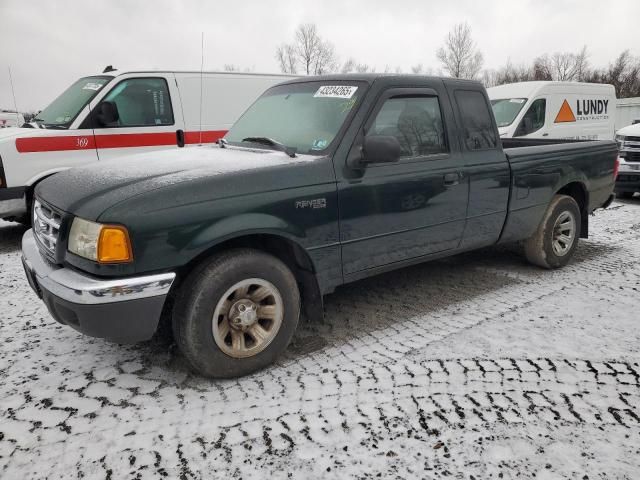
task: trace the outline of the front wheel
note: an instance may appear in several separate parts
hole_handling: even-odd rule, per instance
[[[525,241],[525,255],[529,262],[544,268],[552,269],[561,267],[567,264],[571,258],[577,246],[581,228],[581,213],[578,205],[572,197],[564,195],[555,195],[552,200],[541,222],[533,236]]]
[[[297,326],[300,312],[300,295],[295,277],[285,264],[273,256],[252,249],[238,249],[219,254],[191,273],[182,286],[173,312],[173,327],[176,343],[195,371],[205,376],[223,378],[242,376],[265,367],[273,362],[287,347]]]

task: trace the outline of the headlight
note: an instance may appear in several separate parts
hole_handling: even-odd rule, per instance
[[[73,221],[69,236],[68,245],[68,250],[73,253],[82,257],[101,263],[119,263],[132,261],[133,257],[128,233],[125,227],[118,225],[105,225],[85,220],[76,216]]]

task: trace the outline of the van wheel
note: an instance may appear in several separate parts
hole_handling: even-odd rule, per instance
[[[180,290],[174,309],[172,323],[176,343],[194,370],[207,377],[227,378],[245,375],[268,366],[286,349],[298,324],[300,312],[300,296],[295,277],[285,264],[273,256],[252,249],[238,249],[218,254],[189,275]]]
[[[529,262],[538,266],[549,269],[559,268],[567,264],[571,258],[577,246],[581,228],[581,213],[578,205],[572,197],[564,195],[555,195],[552,200],[541,222],[533,236],[525,241],[525,255]]]

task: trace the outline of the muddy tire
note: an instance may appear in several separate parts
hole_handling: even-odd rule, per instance
[[[175,342],[195,372],[208,377],[229,378],[245,375],[270,365],[287,347],[296,329],[300,313],[300,294],[294,275],[282,261],[270,255],[251,249],[237,249],[218,254],[191,273],[181,287],[176,300],[172,321]]]
[[[533,264],[544,268],[551,269],[559,268],[567,264],[571,258],[577,246],[581,229],[581,213],[578,205],[573,198],[565,195],[555,195],[552,200],[537,230],[524,244],[525,255],[528,261]]]

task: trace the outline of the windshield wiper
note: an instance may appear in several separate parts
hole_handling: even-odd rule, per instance
[[[67,129],[68,127],[58,124],[48,124],[43,122],[46,122],[42,119],[38,118],[35,118],[31,121],[36,123],[40,128],[51,129]]]
[[[287,154],[290,158],[295,158],[297,150],[296,148],[286,146],[279,142],[275,140],[268,137],[247,137],[242,139],[242,142],[248,142],[261,144],[271,146],[276,150],[281,151]]]

